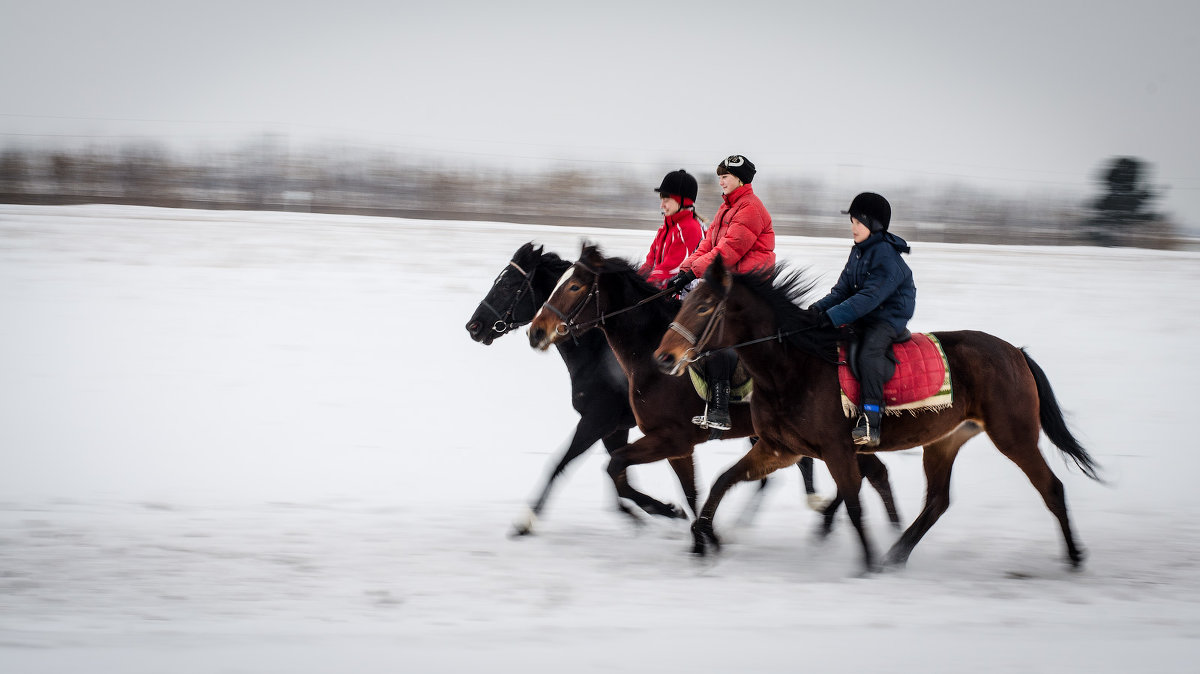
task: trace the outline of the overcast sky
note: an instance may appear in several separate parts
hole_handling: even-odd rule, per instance
[[[923,180],[951,180],[1031,193],[1058,188],[1088,195],[1101,162],[1114,155],[1135,155],[1153,164],[1152,180],[1169,188],[1162,206],[1190,226],[1200,226],[1200,3],[1194,2],[691,2],[574,2],[407,1],[73,2],[0,0],[0,143],[88,142],[130,137],[163,138],[177,144],[225,145],[268,132],[299,140],[328,139],[396,150],[435,150],[465,161],[616,161],[708,171],[727,153],[744,153],[766,173],[810,174],[868,189]]]

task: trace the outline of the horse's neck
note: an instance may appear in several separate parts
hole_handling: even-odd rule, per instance
[[[754,380],[756,392],[768,392],[764,399],[775,399],[771,392],[775,391],[794,390],[797,381],[811,382],[816,380],[817,371],[823,367],[833,367],[816,356],[794,345],[772,340],[737,349],[743,367]],[[751,341],[764,335],[742,336],[736,341]]]
[[[561,275],[570,264],[563,262],[556,265],[543,258],[543,262],[538,265],[533,273],[531,284],[533,292],[535,307],[540,307],[549,297],[553,292]]]
[[[611,358],[612,352],[604,335],[598,331],[588,331],[575,338],[568,338],[554,342],[556,347],[573,378],[577,372],[596,366],[597,361],[606,358]]]
[[[607,319],[601,327],[613,351],[625,372],[633,374],[649,369],[657,371],[653,361],[653,353],[657,348],[673,317],[666,310],[663,302],[655,301]],[[621,300],[627,303],[622,306],[614,306],[611,310],[621,309],[634,304],[644,298],[630,296]]]

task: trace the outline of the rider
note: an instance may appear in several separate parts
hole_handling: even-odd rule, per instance
[[[679,292],[703,274],[719,254],[726,268],[735,273],[744,273],[771,267],[775,264],[775,238],[770,215],[750,185],[756,173],[755,165],[743,155],[731,155],[720,162],[716,170],[723,201],[698,247],[680,266],[680,271],[667,285]],[[694,418],[693,422],[703,427],[719,430],[730,430],[732,421],[728,412],[730,383],[737,361],[734,349],[721,349],[704,359],[704,372],[710,383],[709,403],[704,416]]]
[[[884,385],[894,375],[895,365],[889,354],[893,341],[905,333],[907,322],[914,315],[916,291],[911,270],[901,257],[901,253],[910,253],[910,248],[904,240],[888,231],[891,214],[890,203],[879,194],[864,192],[854,198],[848,210],[841,213],[851,215],[853,247],[846,265],[837,282],[829,294],[811,305],[810,310],[816,313],[821,324],[841,327],[852,324],[861,338],[858,356],[859,377],[861,386],[861,413],[852,434],[853,443],[873,447],[879,445]]]
[[[659,187],[654,190],[661,196],[661,211],[664,218],[644,263],[638,272],[656,286],[663,287],[674,274],[679,271],[680,265],[697,246],[703,235],[702,225],[695,212],[694,204],[698,193],[697,180],[683,169],[666,173]]]

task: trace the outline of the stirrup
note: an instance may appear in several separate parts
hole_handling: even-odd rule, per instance
[[[706,403],[705,412],[703,415],[692,417],[692,423],[705,429],[711,429],[721,431],[726,431],[732,428],[731,424],[725,424],[713,421],[708,418],[708,406]]]
[[[873,428],[867,415],[864,414],[859,417],[858,423],[852,431],[852,440],[854,445],[863,445],[874,447],[880,445],[880,433],[878,425]]]

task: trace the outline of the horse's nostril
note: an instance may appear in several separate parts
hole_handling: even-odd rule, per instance
[[[469,332],[474,333],[478,331],[480,327],[479,322],[471,322],[465,327]]]

